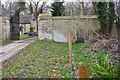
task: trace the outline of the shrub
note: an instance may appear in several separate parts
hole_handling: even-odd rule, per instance
[[[24,27],[22,26],[21,26],[19,27],[20,29],[21,32]]]
[[[96,77],[99,78],[117,78],[118,76],[118,70],[119,72],[118,68],[118,64],[113,65],[109,59],[107,58],[109,57],[108,54],[101,53],[98,55],[98,59],[97,63],[92,64],[90,65],[93,70],[92,70],[94,75],[93,75],[96,79]]]
[[[38,36],[38,33],[32,32],[33,33],[29,33],[29,36]]]
[[[29,34],[29,32],[25,32],[24,34]]]
[[[32,26],[30,26],[30,33],[33,33],[35,28]]]
[[[74,58],[73,60],[76,64],[75,66],[74,64],[71,66],[75,67],[78,66],[79,62],[83,62],[83,64],[90,67],[91,69],[91,74],[90,78],[101,78],[99,79],[104,78],[118,78],[118,76],[120,73],[120,69],[118,63],[112,63],[112,61],[108,53],[105,52],[107,51],[101,51],[101,50],[97,52],[95,51],[97,50],[90,52],[89,52],[90,50],[88,49],[88,52],[87,49],[90,46],[86,47],[88,46],[84,47],[86,46],[81,46],[81,47],[80,51],[75,52]],[[76,46],[78,47],[81,45]]]

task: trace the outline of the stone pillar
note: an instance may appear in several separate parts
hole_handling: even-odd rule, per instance
[[[20,35],[19,31],[20,33],[19,20],[19,10],[17,10],[14,15],[10,17],[10,30],[11,36],[11,40],[19,40],[20,39]]]

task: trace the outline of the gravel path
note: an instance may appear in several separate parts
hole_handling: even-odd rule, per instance
[[[29,38],[22,40],[13,41],[12,43],[2,46],[0,46],[0,63],[6,61],[4,60],[8,60],[12,58],[13,56],[14,58],[14,54],[15,56],[17,52],[18,52],[32,42],[33,42],[38,39],[36,38],[38,37],[31,37],[33,38]]]

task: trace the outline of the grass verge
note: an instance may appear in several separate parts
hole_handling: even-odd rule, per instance
[[[5,45],[9,43],[13,42],[13,40],[6,40],[4,41],[0,41],[0,45]]]
[[[21,35],[20,38],[20,40],[32,37],[33,36],[30,36],[27,34],[23,35]]]
[[[13,59],[12,64],[11,63],[8,67],[7,65],[6,67],[7,63],[3,63],[5,64],[3,68],[3,75],[2,73],[3,78],[17,77],[24,78],[69,78],[73,76],[69,73],[69,72],[71,68],[68,65],[68,58],[69,60],[68,53],[68,44],[62,43],[45,42],[39,41],[35,41],[18,53],[18,55]]]
[[[97,54],[97,52],[94,52],[90,53],[89,50],[91,46],[85,45],[81,43],[73,44],[73,48],[74,58],[73,60],[76,64],[76,66],[73,63],[72,68],[67,64],[69,64],[69,57],[68,48],[68,44],[64,43],[47,42],[41,41],[36,41],[30,44],[30,45],[26,47],[16,55],[16,57],[11,60],[11,64],[8,64],[8,62],[4,62],[3,69],[3,75],[2,73],[3,78],[74,78],[78,76],[78,73],[74,70],[73,69],[74,67],[77,67],[79,62],[90,63],[88,64],[94,65],[94,63],[99,62],[101,59],[104,63],[106,59],[101,58],[105,56],[104,54],[103,56],[104,52]],[[95,78],[99,76],[97,75],[96,77],[96,72],[91,71],[91,78]],[[108,73],[109,70],[103,70]],[[101,66],[102,70],[105,68]],[[73,70],[73,73],[71,73],[71,70]],[[93,67],[92,69],[94,69]],[[99,69],[98,67],[97,69]]]
[[[0,41],[0,45],[5,45],[14,41],[15,40],[7,40],[3,41]],[[20,40],[32,37],[33,36],[29,36],[28,34],[24,34],[26,35],[21,35],[20,38]]]

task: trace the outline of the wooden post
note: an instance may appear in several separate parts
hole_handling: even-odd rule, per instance
[[[86,66],[81,62],[80,63],[78,66],[78,75],[79,79],[88,80],[90,76],[90,68]]]
[[[72,34],[70,30],[69,32],[69,64],[72,68],[72,52],[73,54],[72,47]]]

